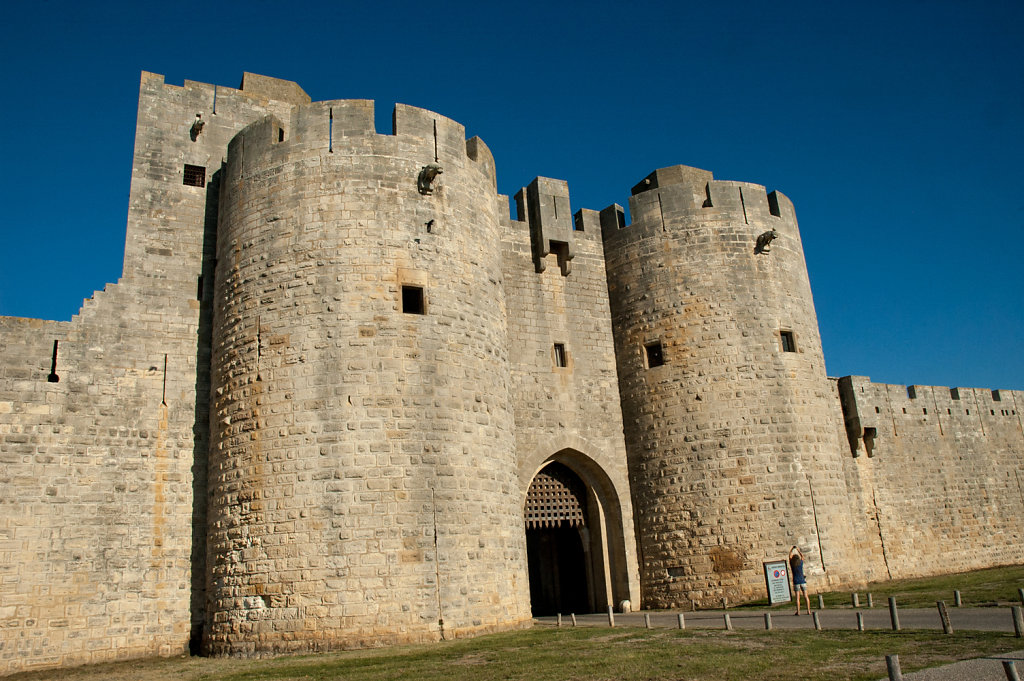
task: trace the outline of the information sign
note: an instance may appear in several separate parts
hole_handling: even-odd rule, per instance
[[[787,560],[763,562],[766,585],[770,604],[782,603],[792,601]]]

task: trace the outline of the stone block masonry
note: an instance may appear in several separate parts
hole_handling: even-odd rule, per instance
[[[496,188],[496,162],[482,139],[466,140],[463,125],[425,109],[397,105],[389,135],[374,130],[373,101],[312,101],[296,83],[247,73],[238,89],[187,81],[179,87],[142,73],[122,277],[90,298],[70,322],[0,317],[0,674],[155,655],[259,655],[443,639],[530,625],[532,614],[705,604],[762,597],[761,561],[783,557],[792,543],[803,546],[812,583],[854,587],[872,579],[933,574],[1022,561],[1024,442],[1020,391],[876,385],[862,376],[828,379],[793,204],[782,194],[682,165],[656,170],[632,188],[629,225],[620,206],[572,212],[568,181],[538,177],[515,196],[516,218]]]

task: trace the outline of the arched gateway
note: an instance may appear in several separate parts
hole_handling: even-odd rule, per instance
[[[606,474],[590,459],[573,451],[563,451],[548,459],[535,475],[528,488],[524,508],[532,612],[534,616],[602,611],[610,605],[629,598],[622,519],[618,498]]]

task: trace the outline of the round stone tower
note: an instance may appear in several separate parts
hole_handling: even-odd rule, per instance
[[[268,117],[244,129],[231,143],[221,180],[212,363],[213,406],[210,481],[208,620],[204,647],[212,654],[254,654],[424,640],[520,626],[530,618],[521,499],[514,456],[505,306],[500,274],[499,209],[491,154],[479,139],[465,140],[463,126],[430,112],[398,105],[393,136],[374,133],[372,101],[319,102],[297,108],[289,121]]]
[[[633,189],[630,205],[632,224],[626,225],[618,205],[601,212],[624,424],[640,550],[642,594],[645,607],[719,605],[723,596],[733,601],[765,596],[762,560],[785,559],[792,544],[803,547],[811,574],[828,568],[829,538],[819,535],[816,519],[836,509],[841,483],[833,405],[793,204],[786,197],[753,184],[714,181],[708,172],[678,165],[656,171]]]

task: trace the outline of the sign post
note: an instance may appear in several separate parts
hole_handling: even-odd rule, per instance
[[[770,605],[792,601],[788,569],[788,563],[784,560],[776,561],[764,562],[763,566]]]

